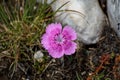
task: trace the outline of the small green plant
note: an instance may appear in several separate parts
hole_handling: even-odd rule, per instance
[[[40,3],[37,3],[36,0],[9,0],[6,2],[3,0],[0,4],[0,53],[6,52],[10,54],[9,57],[12,61],[10,67],[13,71],[12,75],[10,76],[13,76],[15,70],[18,65],[18,63],[22,61],[26,61],[28,60],[32,62],[34,61],[33,58],[33,54],[38,50],[36,49],[41,49],[40,40],[40,38],[44,31],[47,24],[52,22],[53,20],[53,15],[56,14],[52,12],[50,6],[45,1],[44,4]],[[51,5],[53,3],[52,1]]]

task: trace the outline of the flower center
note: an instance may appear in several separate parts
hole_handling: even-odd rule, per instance
[[[64,42],[65,40],[63,37],[63,35],[59,34],[55,36],[55,41],[60,44]]]

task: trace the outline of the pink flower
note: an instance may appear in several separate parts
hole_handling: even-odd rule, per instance
[[[62,27],[60,23],[53,23],[49,25],[48,25],[46,29],[46,33],[42,36],[42,40],[41,42],[43,46],[49,53],[49,55],[50,55],[55,58],[61,58],[64,54],[66,55],[70,55],[74,53],[75,53],[75,49],[77,48],[77,44],[74,42],[72,41],[75,40],[76,40],[77,36],[76,37],[76,32],[69,26],[65,26],[62,31]]]

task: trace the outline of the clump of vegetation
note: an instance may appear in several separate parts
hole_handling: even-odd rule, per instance
[[[36,0],[7,0],[9,1],[2,0],[0,4],[0,54],[5,56],[6,57],[11,59],[11,64],[9,67],[9,69],[13,70],[11,77],[12,76],[13,76],[15,70],[16,72],[16,67],[18,66],[20,62],[31,61],[29,62],[33,63],[34,67],[36,67],[36,63],[34,61],[33,56],[36,51],[42,48],[40,42],[41,35],[42,35],[45,29],[47,24],[53,21],[53,15],[56,14],[52,12],[49,4],[48,6],[46,2],[43,3],[45,4],[39,3],[37,3]],[[52,1],[51,5],[53,3]],[[44,63],[43,67],[45,65]]]

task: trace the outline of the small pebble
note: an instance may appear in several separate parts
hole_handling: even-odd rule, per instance
[[[38,61],[39,62],[43,61],[43,56],[44,56],[42,52],[40,50],[38,51],[34,54],[34,59]]]

